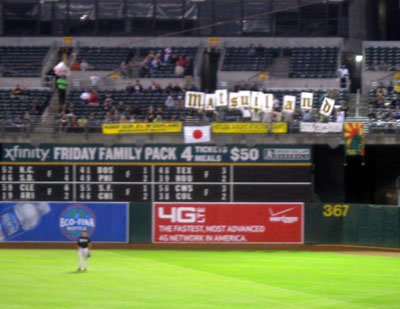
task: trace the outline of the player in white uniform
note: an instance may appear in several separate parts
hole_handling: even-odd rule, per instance
[[[91,240],[90,239],[87,235],[87,231],[83,231],[81,236],[77,239],[78,253],[78,260],[79,266],[78,271],[82,270],[86,271],[88,267],[88,257],[90,257]],[[83,269],[82,266],[82,259],[83,261]]]

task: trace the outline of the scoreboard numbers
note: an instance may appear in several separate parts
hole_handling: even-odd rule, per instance
[[[0,167],[0,179],[1,197],[3,201],[20,200],[59,201],[106,201],[149,202],[179,202],[185,201],[212,202],[306,200],[311,193],[311,165],[276,166],[265,164],[252,165],[231,163],[223,164],[159,164],[155,163],[147,164],[132,164],[94,163],[90,164],[70,163],[59,163],[43,164],[33,163],[3,163]],[[248,156],[252,157],[252,152],[237,153],[243,158]]]

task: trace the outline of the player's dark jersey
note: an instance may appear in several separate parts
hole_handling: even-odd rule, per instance
[[[79,247],[83,248],[87,248],[90,242],[91,242],[90,238],[81,236],[77,239],[77,243]]]

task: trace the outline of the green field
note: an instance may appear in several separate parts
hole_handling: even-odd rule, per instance
[[[159,251],[135,250],[94,250],[89,262],[89,271],[77,273],[77,253],[72,250],[14,250],[2,249],[0,253],[0,308],[28,307],[37,308],[188,308],[314,308],[322,307],[341,308],[400,308],[400,259],[391,257],[365,256],[331,253],[306,252],[262,251]]]

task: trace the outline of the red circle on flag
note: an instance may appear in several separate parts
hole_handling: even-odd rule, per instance
[[[193,137],[196,139],[201,139],[203,136],[203,134],[201,130],[194,130],[193,133]]]

